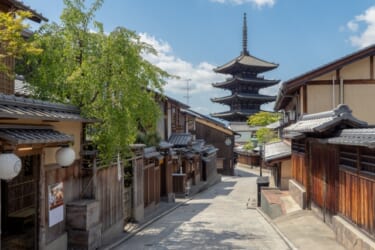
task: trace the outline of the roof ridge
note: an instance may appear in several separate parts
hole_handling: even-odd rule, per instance
[[[47,101],[40,100],[31,98],[22,97],[18,97],[14,95],[8,95],[1,93],[0,94],[0,104],[14,105],[21,106],[40,108],[42,108],[52,110],[56,110],[74,113],[80,113],[80,112],[79,108],[75,106],[70,104],[54,103]]]

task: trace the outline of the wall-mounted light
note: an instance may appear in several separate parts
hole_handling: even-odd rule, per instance
[[[72,148],[67,146],[64,146],[57,150],[55,156],[56,161],[60,166],[65,167],[69,166],[74,162],[75,158],[75,152]]]
[[[34,148],[30,147],[21,147],[23,148],[19,148],[16,150],[21,151],[30,151]]]
[[[12,179],[18,175],[20,173],[22,165],[21,159],[16,155],[13,153],[3,153],[1,154],[0,155],[0,179],[8,180]]]

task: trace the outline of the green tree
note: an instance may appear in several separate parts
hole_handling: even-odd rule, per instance
[[[26,11],[11,11],[9,12],[0,12],[0,73],[4,73],[9,76],[13,76],[14,72],[13,65],[5,64],[5,58],[19,58],[27,54],[40,54],[42,50],[36,47],[34,43],[26,41],[22,34],[22,32],[30,26],[25,23],[25,19],[26,19],[31,17],[31,13]]]
[[[261,111],[249,117],[247,122],[249,126],[265,126],[274,122],[278,121],[281,117],[282,116],[278,113],[269,112],[263,111]]]
[[[264,127],[262,128],[261,128],[256,131],[256,136],[259,144],[260,143],[267,143],[276,140],[278,140],[277,134],[272,130],[268,128]]]
[[[85,7],[84,0],[64,0],[65,8],[61,16],[61,24],[52,23],[42,26],[35,36],[35,41],[45,52],[37,56],[25,58],[24,63],[20,68],[26,75],[26,79],[32,86],[32,91],[37,98],[73,104],[80,107],[83,114],[87,116],[98,118],[101,122],[92,126],[92,139],[99,149],[102,159],[109,160],[119,152],[124,155],[128,149],[128,145],[135,141],[138,129],[154,131],[159,113],[159,107],[155,102],[154,91],[162,92],[162,86],[170,75],[143,59],[142,53],[157,53],[151,46],[140,41],[140,37],[134,32],[122,27],[118,27],[109,33],[105,33],[102,24],[94,21],[94,14],[101,6],[104,0],[96,0],[89,8]]]
[[[278,140],[277,134],[272,130],[268,128],[264,127],[265,126],[274,122],[278,121],[281,117],[282,116],[278,113],[274,113],[270,112],[261,111],[249,117],[247,122],[249,126],[262,126],[262,128],[258,129],[256,133],[256,136],[258,143],[266,143],[274,140]]]

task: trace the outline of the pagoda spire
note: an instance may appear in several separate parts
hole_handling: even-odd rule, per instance
[[[249,55],[249,53],[247,49],[247,24],[246,13],[244,13],[243,22],[243,39],[242,43],[243,50],[241,54],[244,55]]]

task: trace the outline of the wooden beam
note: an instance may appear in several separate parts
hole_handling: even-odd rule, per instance
[[[345,85],[351,84],[350,85],[368,84],[370,85],[375,84],[375,79],[345,79]],[[317,80],[313,81],[307,82],[307,85],[332,85],[332,80]],[[336,83],[340,81],[336,81],[335,84],[338,84]]]
[[[340,69],[337,69],[336,72],[336,81],[339,82],[341,76],[340,73]]]
[[[307,113],[307,87],[305,84],[303,87],[303,105],[302,103],[303,107],[302,105],[303,110],[302,110],[301,114],[306,113]],[[297,117],[297,114],[296,115]]]

